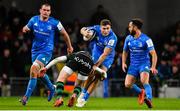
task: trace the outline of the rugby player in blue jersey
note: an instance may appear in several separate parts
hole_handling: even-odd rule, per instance
[[[97,25],[88,27],[84,27],[81,29],[81,33],[83,36],[84,40],[89,40],[89,36],[90,37],[92,48],[91,50],[92,54],[92,58],[94,62],[95,66],[99,67],[106,72],[107,72],[113,62],[115,54],[115,49],[117,42],[117,38],[115,34],[111,28],[111,23],[109,20],[105,19],[103,19],[102,21],[101,19],[100,25]],[[103,78],[99,77],[98,76],[100,75],[95,73],[95,76],[89,76],[87,81],[86,82],[83,90],[77,101],[76,107],[83,107],[86,103],[90,95],[93,91],[98,83],[99,80]],[[93,33],[91,37],[91,35],[92,31]],[[94,38],[92,37],[93,35],[94,37]],[[108,87],[107,85],[106,87]]]
[[[39,70],[47,64],[50,60],[51,59],[54,46],[54,38],[55,30],[58,30],[62,35],[67,45],[67,51],[68,53],[72,53],[73,52],[73,48],[71,44],[69,36],[63,27],[60,21],[57,20],[52,17],[50,17],[51,11],[51,7],[49,4],[45,3],[46,4],[42,4],[39,11],[40,11],[40,15],[34,16],[29,20],[28,24],[24,26],[22,30],[24,34],[25,33],[28,33],[26,32],[32,31],[34,36],[33,38],[32,51],[31,49],[32,57],[32,65],[30,69],[30,78],[25,95],[23,97],[21,100],[22,105],[26,105],[27,102],[31,95],[33,91],[36,86],[37,82],[37,78],[39,77],[43,82],[49,90],[50,92],[48,95],[48,100],[49,102],[52,98],[55,92],[55,89],[53,85],[49,79],[48,75],[46,73],[44,76],[40,76],[39,71]]]
[[[150,70],[153,74],[156,74],[157,72],[156,66],[157,60],[157,55],[152,41],[146,34],[142,33],[141,29],[143,24],[142,20],[138,18],[136,19],[132,19],[129,23],[128,30],[129,28],[130,35],[127,36],[125,40],[122,57],[122,69],[125,73],[127,67],[126,62],[128,54],[129,52],[130,54],[130,64],[128,68],[127,74],[125,80],[125,87],[133,89],[139,96],[138,101],[140,105],[144,103],[144,102],[147,104],[148,108],[152,108],[152,89],[149,83],[149,74]],[[137,77],[140,77],[140,81],[142,84],[144,88],[142,89],[138,87],[135,83]],[[149,54],[149,52],[152,57],[152,63],[151,65]]]

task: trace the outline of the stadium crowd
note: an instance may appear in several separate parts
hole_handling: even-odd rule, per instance
[[[19,10],[15,7],[12,7],[9,9],[4,8],[6,7],[0,6],[0,79],[1,77],[0,84],[1,89],[3,85],[9,85],[9,77],[29,77],[29,69],[31,65],[31,53],[32,33],[26,34],[22,34],[22,27],[26,24],[28,19],[35,14],[28,14],[24,12]],[[155,45],[158,55],[158,74],[156,77],[152,77],[152,80],[158,80],[160,85],[163,85],[167,80],[171,79],[178,80],[180,85],[180,27],[180,21],[174,25],[166,30],[157,35],[157,37],[153,37]],[[84,50],[89,51],[88,43],[83,41],[79,30],[83,26],[90,23],[81,23],[77,18],[71,23],[65,23],[64,26],[68,33],[72,42],[74,48],[74,52],[81,51],[79,50]],[[121,68],[121,60],[122,52],[125,36],[116,35],[118,36],[118,43],[116,49],[116,55],[115,60],[109,72],[109,78],[118,78],[125,79],[125,74]],[[60,36],[57,33],[55,39],[55,49],[54,51],[55,57],[66,54],[66,46],[64,42]],[[93,16],[96,17],[98,16]]]

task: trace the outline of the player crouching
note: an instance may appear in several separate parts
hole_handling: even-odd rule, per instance
[[[94,65],[93,61],[89,53],[85,51],[80,51],[67,56],[61,56],[57,58],[56,58],[50,62],[47,66],[41,69],[40,73],[43,74],[45,73],[47,69],[48,69],[53,65],[59,62],[65,62],[66,64],[62,69],[59,74],[58,79],[57,77],[56,88],[56,92],[57,96],[56,100],[54,104],[55,107],[59,107],[63,105],[63,99],[64,83],[67,79],[69,76],[73,74],[73,72],[77,72],[78,76],[76,81],[75,82],[75,87],[72,95],[69,100],[68,105],[68,107],[72,107],[74,104],[77,98],[81,91],[81,87],[83,84],[86,79],[87,81],[88,76],[89,76],[94,73],[91,73],[95,71],[97,72],[105,78],[107,77],[107,76],[106,72],[95,66]]]

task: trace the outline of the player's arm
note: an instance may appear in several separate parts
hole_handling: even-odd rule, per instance
[[[62,56],[58,57],[54,59],[47,65],[46,66],[45,68],[48,69],[54,65],[58,63],[65,63],[67,60],[67,56]]]
[[[54,65],[60,62],[63,63],[67,61],[67,56],[62,56],[58,57],[54,59],[47,65],[41,69],[40,70],[40,76],[43,77],[43,76],[49,68],[50,68]]]
[[[56,25],[57,29],[61,32],[60,33],[63,37],[66,43],[68,48],[67,49],[68,54],[73,52],[73,48],[71,44],[70,38],[68,34],[62,25],[60,21],[57,21],[57,27]]]
[[[124,49],[122,55],[122,69],[125,73],[126,71],[127,66],[126,62],[128,55],[128,51],[127,53]]]
[[[32,28],[34,23],[34,17],[32,17],[28,22],[22,29],[22,32],[25,33],[29,32]]]
[[[151,39],[149,39],[146,41],[147,47],[148,48],[150,55],[151,53],[152,59],[152,64],[151,69],[150,69],[153,74],[157,74],[158,72],[156,68],[157,60],[157,55],[155,50],[154,47],[153,43]]]
[[[124,43],[122,57],[122,69],[125,73],[126,71],[127,66],[126,62],[128,55],[129,48],[128,45],[128,36],[127,36]]]
[[[157,60],[157,54],[155,50],[151,50],[150,53],[152,57],[152,61],[151,70],[153,74],[157,74],[158,72],[156,68]]]
[[[112,49],[113,48],[106,47],[104,50],[104,51],[101,55],[98,60],[95,64],[95,65],[99,67],[109,54],[111,53]]]
[[[107,78],[107,74],[106,71],[103,70],[96,66],[93,66],[93,68],[97,73],[101,74],[101,80],[105,80],[103,79]]]
[[[81,27],[80,33],[84,36],[88,36],[88,32],[87,34],[88,28],[87,27],[83,27],[82,29]]]
[[[88,27],[84,27],[82,28],[81,28],[80,32],[83,36],[83,40],[86,41],[90,40],[93,35],[93,33],[91,33],[90,29],[86,28]]]
[[[66,43],[68,48],[67,49],[68,54],[73,52],[73,48],[71,43],[70,38],[68,34],[64,28],[62,28],[62,30],[60,32],[64,39]]]
[[[22,30],[23,33],[26,33],[30,31],[30,29],[26,26],[28,25],[25,25]]]

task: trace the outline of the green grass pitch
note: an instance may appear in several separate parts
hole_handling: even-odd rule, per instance
[[[89,99],[89,100],[85,107],[81,108],[73,107],[71,108],[67,107],[68,98],[65,98],[64,101],[64,105],[61,107],[53,107],[53,104],[54,100],[50,101],[52,102],[47,102],[47,98],[43,97],[31,97],[26,106],[22,106],[20,102],[18,100],[21,98],[19,97],[0,97],[0,110],[148,110],[147,106],[145,104],[140,106],[137,102],[137,98],[130,98],[132,97],[126,98],[93,98],[93,97]],[[154,108],[151,109],[155,110],[180,110],[180,99],[167,99],[153,98],[153,104]]]

